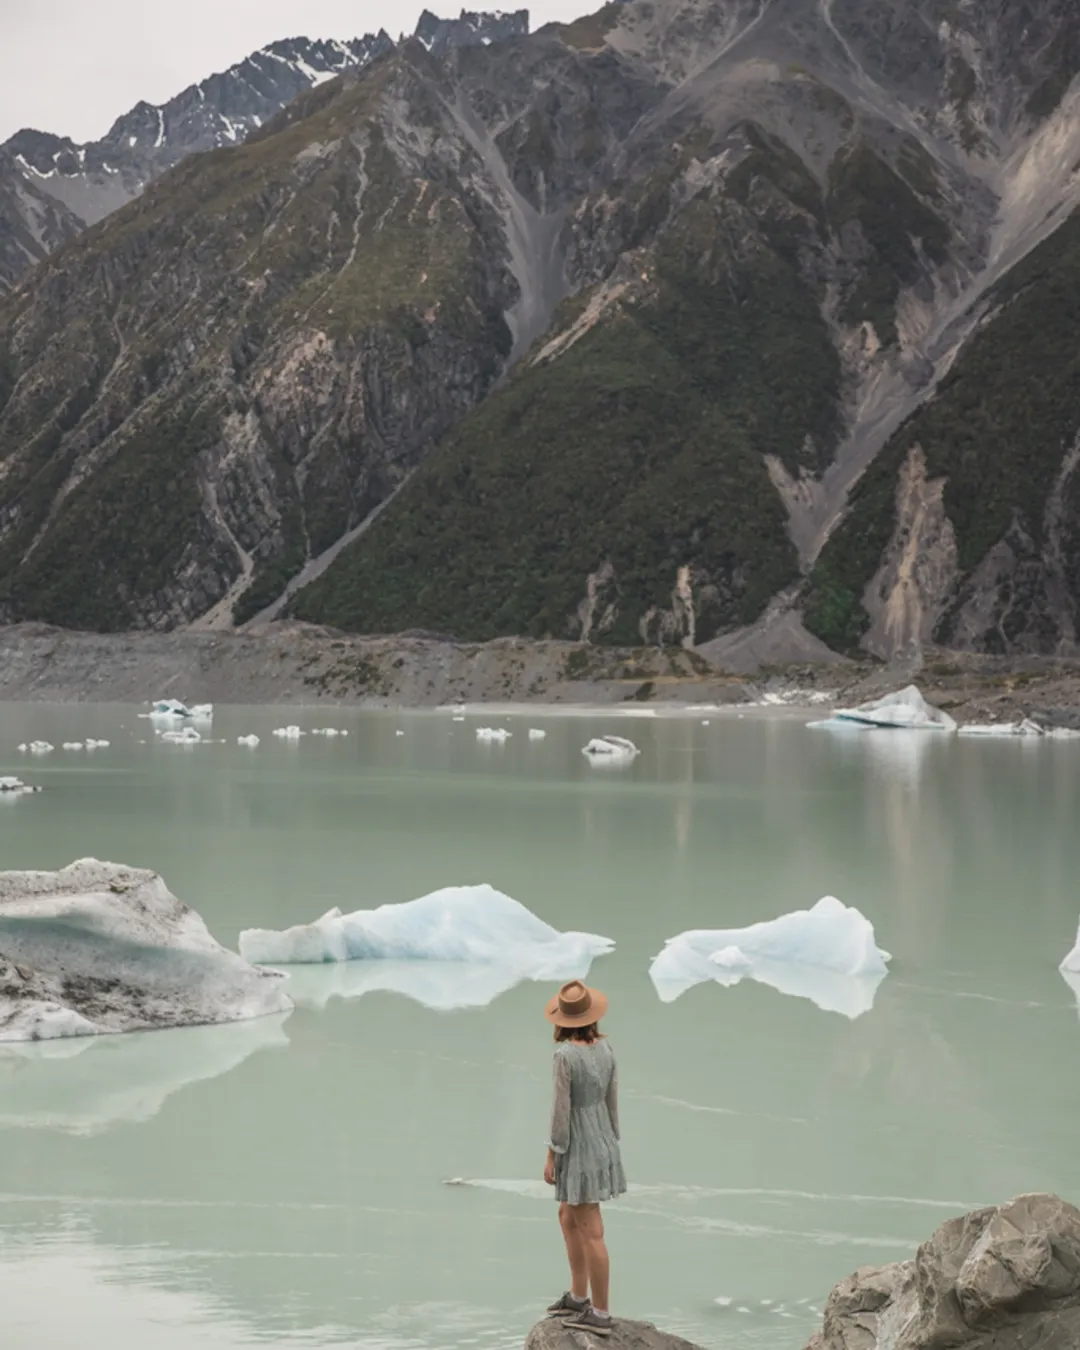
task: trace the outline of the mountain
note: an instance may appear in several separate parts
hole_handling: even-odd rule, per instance
[[[5,246],[5,238],[33,229],[33,207],[0,215],[0,289],[10,284],[47,251],[136,197],[154,178],[192,154],[242,142],[301,93],[347,70],[355,71],[395,49],[395,41],[384,31],[345,42],[296,38],[274,42],[221,73],[215,74],[158,107],[142,101],[117,120],[102,140],[79,145],[69,139],[33,130],[21,130],[0,147],[0,199],[44,198],[67,210],[61,227],[32,249],[14,251]],[[488,15],[462,11],[459,19],[441,19],[425,10],[418,22],[415,37],[436,54],[459,45],[489,42],[528,32],[528,11]]]
[[[367,66],[302,94],[244,144],[189,159],[41,264],[0,306],[0,616],[96,628],[216,626],[282,612],[367,633],[420,627],[475,640],[508,633],[701,646],[717,659],[753,635],[783,634],[788,651],[813,649],[814,638],[892,658],[939,642],[979,650],[1068,650],[1080,575],[1080,414],[1074,286],[1080,266],[1080,13],[1064,0],[631,0],[627,0],[571,24],[440,52],[422,33]]]

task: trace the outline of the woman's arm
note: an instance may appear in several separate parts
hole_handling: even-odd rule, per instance
[[[554,1056],[553,1073],[553,1101],[548,1146],[552,1153],[565,1154],[568,1150],[570,1139],[570,1127],[571,1077],[569,1064],[565,1055],[556,1052]]]
[[[620,1133],[618,1106],[618,1080],[617,1067],[613,1059],[612,1070],[606,1094],[606,1101],[614,1134],[617,1140],[621,1138]]]

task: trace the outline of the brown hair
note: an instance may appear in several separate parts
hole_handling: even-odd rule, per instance
[[[575,1027],[555,1026],[554,1033],[554,1038],[556,1042],[571,1040],[578,1040],[588,1044],[592,1043],[603,1037],[598,1029],[598,1024],[594,1022],[590,1025]]]

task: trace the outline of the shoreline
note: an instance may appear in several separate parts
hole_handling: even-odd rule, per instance
[[[1080,659],[1025,657],[1007,658],[936,652],[903,667],[851,661],[766,667],[738,675],[711,664],[700,652],[681,648],[606,648],[568,641],[504,638],[485,643],[461,643],[439,635],[356,636],[300,624],[271,624],[256,632],[85,633],[28,624],[0,627],[0,702],[68,704],[144,704],[161,697],[177,697],[189,703],[463,713],[468,716],[610,715],[621,720],[819,712],[823,716],[834,706],[850,706],[914,682],[928,701],[961,721],[1014,721],[1029,715],[1056,725],[1080,728]]]

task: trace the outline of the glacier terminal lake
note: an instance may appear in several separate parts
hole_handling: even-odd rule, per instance
[[[810,731],[813,712],[715,711],[651,717],[602,712],[384,712],[218,707],[207,744],[164,745],[135,707],[0,705],[0,771],[42,786],[36,795],[0,799],[0,867],[55,869],[85,855],[155,869],[229,947],[244,927],[282,928],[323,914],[413,899],[444,886],[488,882],[557,927],[605,934],[618,944],[588,975],[612,1000],[606,1027],[619,1058],[628,1195],[605,1208],[616,1314],[646,1318],[715,1350],[800,1350],[817,1325],[828,1289],[856,1267],[904,1258],[947,1216],[1035,1189],[1075,1196],[1080,1047],[1077,995],[1056,969],[1075,939],[1080,898],[1080,742],[979,742],[931,733]],[[541,1010],[553,987],[470,970],[350,966],[297,970],[292,1014],[239,1024],[0,1048],[0,1290],[4,1344],[15,1350],[236,1350],[250,1346],[424,1350],[521,1346],[526,1330],[567,1284],[555,1206],[541,1176],[549,1113],[551,1036]],[[893,960],[867,1011],[854,1019],[755,982],[698,984],[668,1003],[657,997],[647,967],[666,939],[687,929],[737,927],[809,906],[826,894],[862,910]],[[605,732],[632,737],[642,753],[626,766],[592,766],[580,749]],[[348,737],[274,738],[285,724],[348,729]],[[505,744],[477,741],[477,726],[508,727]],[[90,736],[112,742],[93,753],[59,748]],[[15,748],[38,738],[57,747],[42,757]]]

